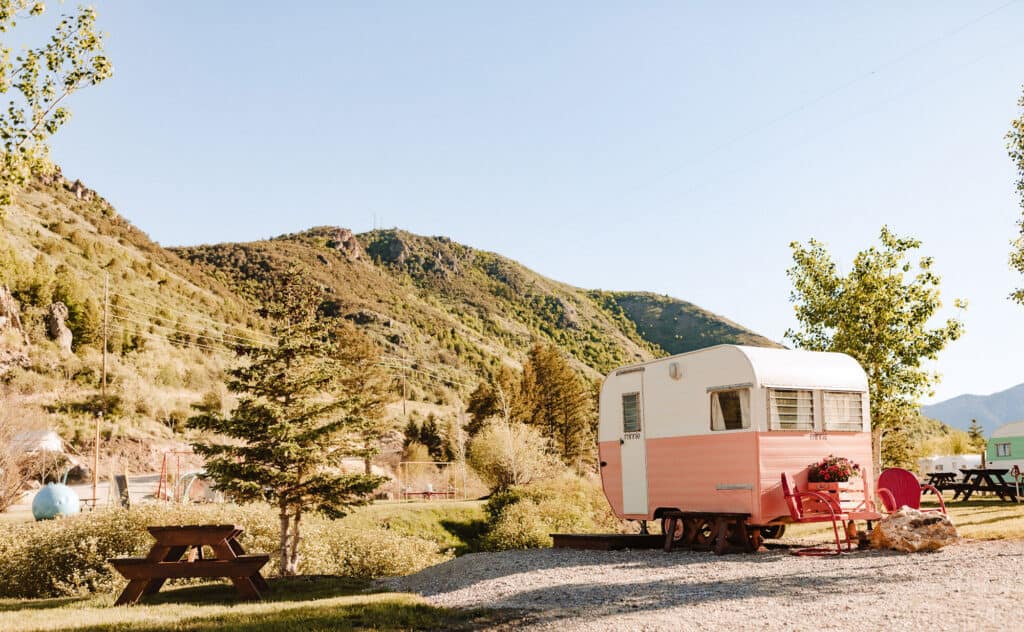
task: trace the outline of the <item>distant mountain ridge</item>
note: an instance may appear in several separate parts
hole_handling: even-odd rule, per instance
[[[922,414],[930,418],[936,419],[956,428],[967,430],[973,418],[984,428],[986,436],[990,436],[995,429],[1004,424],[1024,420],[1024,382],[1008,389],[988,395],[965,394],[941,402],[921,407]]]

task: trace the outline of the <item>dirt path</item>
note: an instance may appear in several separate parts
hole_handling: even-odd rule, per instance
[[[567,630],[737,630],[881,630],[902,630],[918,626],[933,630],[961,630],[1020,629],[1024,621],[1019,579],[1024,568],[1024,541],[968,542],[933,553],[909,555],[874,551],[857,552],[838,558],[798,558],[783,550],[717,557],[709,553],[645,551],[597,552],[552,549],[471,554],[410,576],[381,582],[385,588],[422,594],[432,603],[445,606],[526,610],[526,622],[534,629]]]

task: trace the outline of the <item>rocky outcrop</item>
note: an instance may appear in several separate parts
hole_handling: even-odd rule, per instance
[[[362,246],[351,230],[343,228],[338,228],[333,235],[329,237],[326,243],[327,247],[336,250],[341,253],[348,259],[354,261],[362,260],[364,253]]]
[[[2,378],[15,368],[27,369],[30,363],[28,353],[29,339],[21,321],[19,305],[6,286],[0,286],[0,378]]]
[[[47,332],[51,339],[55,340],[60,348],[67,353],[71,353],[72,349],[73,337],[72,333],[65,323],[69,314],[68,309],[64,303],[58,301],[50,305],[46,315],[46,319]]]
[[[924,512],[907,507],[903,508],[878,522],[871,533],[870,540],[872,548],[896,550],[906,552],[933,551],[959,541],[959,535],[947,515],[937,512]]]

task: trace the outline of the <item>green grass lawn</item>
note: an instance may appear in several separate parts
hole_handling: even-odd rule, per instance
[[[453,549],[456,555],[477,551],[479,539],[483,532],[484,524],[483,501],[429,501],[425,502],[389,502],[377,503],[357,509],[343,520],[346,526],[372,528],[383,526],[404,535],[414,535],[435,541],[443,547]]]
[[[517,613],[474,610],[456,610],[434,607],[415,595],[390,593],[366,593],[367,582],[331,577],[304,577],[270,580],[271,592],[264,601],[252,603],[237,602],[232,585],[225,583],[164,589],[156,595],[145,598],[143,604],[127,607],[113,607],[114,595],[105,594],[90,597],[31,600],[0,600],[0,629],[9,632],[35,630],[207,630],[214,629],[263,631],[290,630],[464,630],[515,624]]]

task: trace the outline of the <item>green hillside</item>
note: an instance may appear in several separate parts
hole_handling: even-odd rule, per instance
[[[384,350],[384,361],[394,373],[396,393],[404,374],[413,411],[454,416],[479,380],[503,364],[517,368],[534,342],[557,344],[583,374],[595,379],[617,366],[683,350],[725,342],[775,344],[692,304],[652,295],[588,291],[548,279],[507,258],[438,237],[419,236],[399,230],[379,230],[357,235],[343,228],[322,227],[262,241],[164,249],[114,211],[106,201],[80,184],[58,177],[25,190],[0,222],[0,286],[9,287],[18,302],[30,341],[28,365],[0,367],[7,392],[28,403],[79,447],[86,445],[98,398],[104,284],[108,282],[109,425],[103,434],[126,441],[179,440],[182,423],[196,404],[225,407],[231,403],[221,384],[222,369],[231,362],[230,344],[240,340],[264,340],[264,324],[256,313],[257,297],[287,269],[297,267],[329,292],[319,309],[325,317],[346,317],[369,333]],[[62,301],[69,311],[67,325],[74,334],[73,353],[62,352],[47,332],[43,317],[53,302]],[[18,336],[0,331],[0,365],[7,345],[17,353]]]
[[[723,317],[703,309],[691,303],[666,296],[643,292],[602,292],[601,295],[614,302],[633,323],[641,336],[672,355],[723,343],[773,347],[783,346]]]

